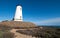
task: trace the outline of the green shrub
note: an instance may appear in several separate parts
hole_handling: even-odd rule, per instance
[[[0,38],[14,38],[14,33],[8,32],[4,32],[0,31]]]
[[[2,38],[14,38],[14,33],[8,32],[6,32],[2,34]]]

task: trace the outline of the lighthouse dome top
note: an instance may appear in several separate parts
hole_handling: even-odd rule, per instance
[[[17,6],[17,8],[22,8],[22,6]]]
[[[22,5],[20,4],[15,5],[17,6],[21,6],[22,8]]]

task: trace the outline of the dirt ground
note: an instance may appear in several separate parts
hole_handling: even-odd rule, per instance
[[[26,35],[16,32],[16,30],[26,30],[24,29],[13,29],[9,31],[15,34],[15,38],[36,38],[28,35]]]

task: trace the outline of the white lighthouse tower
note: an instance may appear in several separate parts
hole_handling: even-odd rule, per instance
[[[15,16],[14,17],[14,21],[23,21],[22,12],[22,6],[18,5],[16,8]]]

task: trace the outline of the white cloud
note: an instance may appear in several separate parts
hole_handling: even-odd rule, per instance
[[[60,18],[53,18],[51,19],[46,20],[35,22],[36,23],[42,25],[60,25]]]

